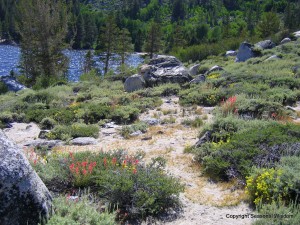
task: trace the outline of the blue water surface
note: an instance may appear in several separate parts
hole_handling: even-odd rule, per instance
[[[0,45],[0,76],[4,76],[9,75],[11,70],[18,73],[18,66],[20,59],[20,48],[16,46],[6,45]],[[65,50],[64,53],[69,59],[69,63],[68,74],[69,81],[77,82],[82,72],[85,54],[86,54],[87,50]],[[127,65],[136,68],[139,64],[143,63],[143,58],[138,54],[134,53],[127,56],[126,63]],[[97,69],[103,74],[104,63],[103,62],[104,54],[99,56],[95,56],[94,59],[95,60]],[[112,70],[117,71],[119,64],[119,56],[115,54],[112,58],[109,63]]]

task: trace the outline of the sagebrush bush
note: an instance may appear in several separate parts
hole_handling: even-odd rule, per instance
[[[300,127],[292,124],[285,125],[273,122],[268,122],[262,127],[258,127],[259,123],[248,127],[244,124],[245,127],[237,131],[238,127],[230,126],[226,128],[229,132],[225,130],[225,134],[214,139],[215,141],[206,143],[199,148],[195,150],[199,162],[203,164],[205,173],[216,178],[227,179],[236,177],[243,180],[247,176],[250,174],[252,166],[267,167],[275,165],[285,153],[288,144],[299,143]],[[230,130],[234,131],[232,134]],[[216,133],[214,130],[212,134]]]
[[[292,203],[286,205],[282,202],[274,202],[271,204],[263,204],[257,212],[259,214],[256,216],[267,215],[272,215],[272,218],[265,218],[261,217],[261,218],[254,221],[254,225],[284,225],[282,224],[291,225],[298,225],[300,220],[300,206],[296,204]],[[277,214],[277,217],[273,216]]]
[[[115,221],[115,213],[101,212],[99,211],[99,207],[100,206],[89,200],[91,196],[80,196],[77,200],[73,200],[69,197],[60,196],[62,197],[56,197],[53,202],[54,208],[54,213],[47,223],[49,225],[66,224],[79,225],[83,224],[98,225],[113,225],[117,224]]]
[[[140,131],[143,133],[147,132],[148,126],[146,123],[142,122],[137,122],[139,123],[131,124],[133,125],[122,126],[122,128],[120,132],[120,134],[125,138],[127,139],[131,136],[129,135],[135,132]]]
[[[44,117],[41,121],[40,125],[41,129],[44,129],[49,130],[53,128],[54,128],[55,124],[56,126],[56,121],[54,119],[47,117],[45,119]]]
[[[62,125],[58,125],[53,128],[50,133],[46,134],[49,139],[54,139],[67,140],[71,138],[84,137],[92,137],[97,138],[99,135],[99,127],[96,125],[88,125],[80,123],[75,123],[70,126]]]
[[[175,208],[180,207],[179,197],[179,193],[183,191],[183,187],[178,180],[165,174],[164,170],[165,162],[162,158],[155,158],[149,165],[142,162],[142,154],[130,155],[120,149],[119,151],[109,152],[106,153],[102,152],[94,153],[90,152],[70,153],[69,154],[57,152],[47,156],[46,160],[40,157],[31,159],[29,160],[41,178],[50,190],[60,190],[61,193],[67,189],[76,187],[85,188],[93,187],[91,190],[102,198],[107,200],[110,206],[110,210],[119,209],[118,218],[124,220],[135,218],[136,219],[144,218],[149,215],[156,215],[162,213],[171,208]]]

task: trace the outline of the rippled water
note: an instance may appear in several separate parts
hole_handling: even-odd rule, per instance
[[[11,70],[18,72],[18,68],[17,68],[20,58],[20,51],[19,47],[7,45],[0,45],[0,76],[10,75],[9,74]],[[82,71],[84,60],[85,55],[87,51],[85,50],[65,50],[64,52],[68,57],[70,61],[69,66],[68,72],[68,76],[70,81],[78,81]],[[139,54],[131,54],[127,57],[126,64],[133,67],[136,67],[144,61]],[[119,65],[119,57],[115,54],[110,61],[110,68],[116,71]],[[103,73],[104,63],[99,59],[103,58],[103,54],[102,56],[95,56],[94,59],[96,63],[97,68]]]

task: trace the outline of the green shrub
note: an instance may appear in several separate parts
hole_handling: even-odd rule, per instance
[[[120,124],[127,124],[132,122],[136,120],[137,119],[140,112],[140,110],[131,106],[120,106],[113,110],[112,114],[111,116],[114,121]]]
[[[246,183],[247,183],[246,190],[250,197],[251,201],[257,206],[268,203],[277,202],[281,202],[288,199],[289,191],[289,184],[283,179],[284,175],[284,171],[281,169],[276,169],[272,168],[270,169],[263,169],[257,170],[248,177]]]
[[[107,199],[111,210],[119,208],[119,219],[144,218],[149,215],[156,215],[164,212],[171,208],[176,208],[180,206],[178,195],[183,189],[183,187],[176,178],[168,176],[164,173],[165,161],[161,158],[154,159],[150,164],[146,165],[141,162],[142,155],[138,153],[133,156],[129,155],[123,150],[105,153],[101,152],[94,153],[90,152],[70,153],[68,154],[58,152],[50,154],[46,159],[46,164],[39,156],[36,161],[30,160],[33,166],[41,178],[45,183],[49,189],[62,192],[68,190],[73,187],[87,188],[92,187],[93,192],[98,194],[103,199]]]
[[[111,204],[112,205],[117,205],[120,210],[128,213],[128,218],[144,218],[149,215],[156,215],[166,211],[171,208],[175,208],[179,206],[179,201],[178,196],[181,191],[183,191],[183,186],[174,178],[166,176],[163,172],[163,168],[157,165],[161,165],[158,159],[157,163],[155,160],[149,165],[145,166],[139,165],[132,169],[132,164],[127,165],[123,163],[123,168],[121,167],[106,172],[102,172],[98,178],[97,183],[100,187],[100,196],[106,197]]]
[[[47,117],[45,118],[43,118],[40,124],[41,129],[44,129],[49,130],[53,128],[54,128],[55,124],[56,126],[56,121],[54,119]]]
[[[0,94],[4,94],[8,92],[9,91],[7,86],[1,81],[0,82]]]
[[[115,213],[110,214],[106,212],[100,212],[97,210],[100,206],[89,200],[89,196],[82,196],[76,201],[70,199],[67,197],[56,197],[53,202],[54,206],[54,213],[47,223],[49,225],[65,224],[80,225],[84,224],[89,225],[116,225],[115,218]]]
[[[7,112],[2,112],[0,115],[0,121],[5,124],[6,123],[10,123],[14,122],[14,120],[12,114],[13,113]]]
[[[67,140],[71,138],[84,137],[92,137],[97,138],[99,135],[99,127],[96,125],[88,125],[79,123],[75,123],[70,126],[60,125],[54,127],[54,129],[46,136],[50,139],[54,139]]]
[[[198,160],[203,164],[205,172],[213,177],[218,178],[225,179],[237,177],[243,180],[247,176],[250,174],[252,166],[265,167],[274,166],[275,163],[285,154],[287,146],[299,142],[300,126],[289,124],[285,125],[277,123],[272,123],[270,122],[261,127],[250,126],[248,128],[242,128],[237,132],[232,134],[228,133],[218,138],[219,141],[206,143],[199,148],[195,150]],[[233,130],[238,129],[233,127]]]
[[[192,120],[193,119],[186,119],[182,121],[182,124],[188,126],[190,126],[196,128],[201,127],[203,124],[203,120],[201,118],[197,117],[196,118]]]
[[[137,122],[139,123],[131,124],[133,125],[123,126],[122,128],[120,132],[120,134],[125,138],[127,139],[131,136],[129,135],[135,132],[140,131],[143,133],[147,132],[148,126],[146,123],[142,122]]]
[[[111,111],[110,107],[101,104],[91,103],[85,107],[80,115],[77,115],[78,118],[83,119],[84,123],[89,124],[95,124],[99,122],[101,120],[109,118]]]
[[[274,202],[271,204],[266,204],[262,205],[258,212],[257,217],[258,218],[262,218],[260,219],[255,220],[254,225],[298,225],[300,220],[300,209],[299,205],[298,205],[291,203],[285,206],[284,203],[280,202]],[[263,215],[268,215],[272,216],[272,218],[268,218],[258,217]],[[276,217],[274,216],[277,215]]]
[[[179,95],[180,99],[180,104],[185,105],[194,105],[211,106],[215,106],[220,103],[223,98],[224,100],[225,93],[220,89],[215,89],[209,88],[204,85],[201,86],[197,85],[189,89],[180,91]]]

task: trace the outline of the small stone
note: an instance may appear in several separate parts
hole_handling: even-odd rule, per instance
[[[95,138],[89,137],[79,137],[77,138],[76,138],[70,141],[72,142],[69,142],[73,145],[85,146],[86,145],[93,145],[97,144],[97,140]]]

